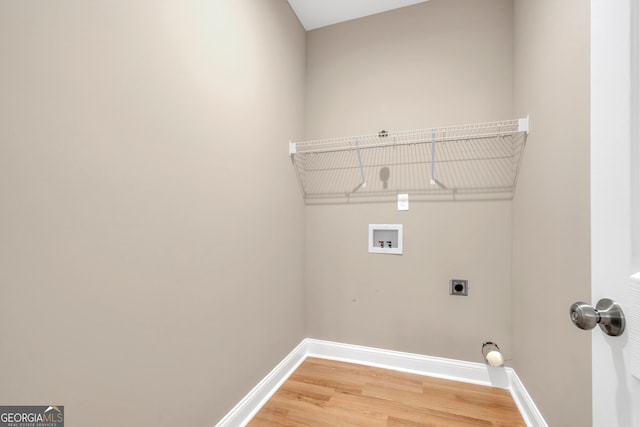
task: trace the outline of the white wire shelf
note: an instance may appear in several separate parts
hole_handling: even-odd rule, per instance
[[[529,129],[529,118],[495,122],[397,132],[381,132],[379,134],[289,143],[289,151],[306,203],[327,203],[379,201],[385,199],[394,200],[397,194],[408,193],[412,199],[443,200],[476,199],[512,199],[515,190],[520,162]]]

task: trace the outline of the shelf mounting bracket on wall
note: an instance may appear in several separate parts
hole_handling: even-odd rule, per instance
[[[296,153],[296,143],[292,142],[289,142],[289,154],[292,162],[294,162],[294,157]]]
[[[356,136],[355,141],[355,146],[359,165],[361,178],[361,183],[357,186],[354,188],[353,192],[357,191],[361,188],[366,188],[366,179],[363,166],[362,158],[358,141],[358,139]]]
[[[518,132],[523,132],[528,135],[529,133],[529,116],[528,114],[526,118],[524,118],[518,119]]]

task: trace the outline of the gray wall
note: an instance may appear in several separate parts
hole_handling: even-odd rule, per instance
[[[551,426],[591,426],[591,335],[574,327],[569,320],[568,308],[575,301],[590,301],[590,218],[589,213],[590,69],[590,5],[585,1],[516,0],[514,4],[515,51],[514,72],[514,114],[531,113],[532,130],[525,153],[513,208],[513,333],[514,367]]]
[[[507,357],[511,357],[511,296],[510,292],[511,202],[414,202],[410,201],[410,212],[398,212],[394,203],[311,206],[306,207],[306,255],[305,280],[308,335],[312,337],[481,362],[480,348],[483,340],[494,340],[500,344]],[[307,34],[307,94],[306,137],[310,139],[375,133],[382,129],[390,131],[508,119],[512,118],[512,2],[508,0],[432,0],[425,3],[312,31]],[[400,256],[367,253],[368,223],[402,223],[404,227],[404,254]],[[467,278],[470,284],[470,296],[462,298],[448,295],[448,281],[453,278]]]
[[[65,404],[69,426],[206,426],[216,422],[303,338],[303,207],[283,142],[303,136],[305,33],[286,1],[97,1],[72,0],[51,2],[0,2],[0,337],[0,403]]]

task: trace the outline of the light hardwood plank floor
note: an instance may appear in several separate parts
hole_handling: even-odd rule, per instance
[[[309,357],[279,389],[248,425],[250,427],[415,427],[500,426],[507,427],[526,426],[509,392],[505,390],[364,366]]]

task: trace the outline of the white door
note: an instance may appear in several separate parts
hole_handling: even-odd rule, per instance
[[[591,191],[592,305],[602,298],[611,298],[620,304],[627,318],[627,330],[619,337],[609,337],[596,327],[592,332],[592,369],[593,423],[594,427],[640,427],[640,381],[632,376],[633,364],[640,363],[640,354],[634,354],[632,341],[637,338],[635,316],[640,317],[640,307],[634,311],[631,291],[635,285],[640,291],[640,283],[634,284],[630,276],[640,270],[638,260],[640,240],[638,233],[640,226],[640,184],[637,171],[640,166],[637,138],[638,114],[638,48],[638,21],[637,0],[591,0]]]

